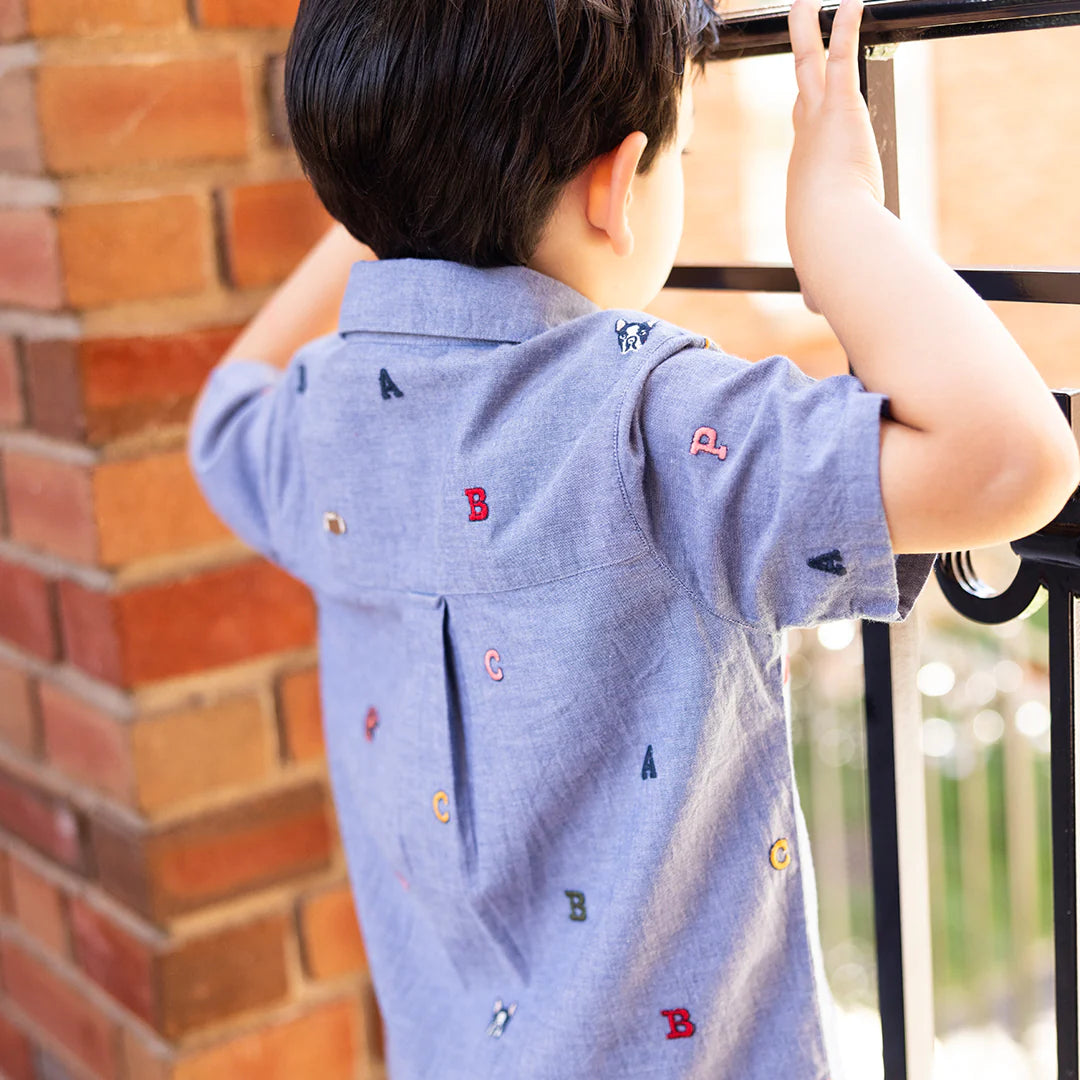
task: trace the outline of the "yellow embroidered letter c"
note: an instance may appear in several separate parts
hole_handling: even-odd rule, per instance
[[[448,804],[448,797],[446,793],[440,790],[435,795],[432,802],[434,814],[441,822],[445,823],[450,820],[450,815],[447,808]],[[442,805],[440,809],[440,802]]]

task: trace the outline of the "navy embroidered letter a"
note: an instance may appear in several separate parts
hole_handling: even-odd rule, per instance
[[[399,398],[403,396],[403,392],[396,385],[385,368],[380,370],[379,376],[381,395],[384,400],[388,400],[393,396]]]
[[[657,774],[654,763],[651,743],[647,748],[641,772],[641,777],[643,780],[649,778],[656,778]]]

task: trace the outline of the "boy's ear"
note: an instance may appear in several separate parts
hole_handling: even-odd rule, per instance
[[[596,159],[589,179],[587,201],[587,217],[591,225],[607,233],[616,254],[622,256],[632,255],[634,239],[629,222],[629,209],[632,199],[632,186],[636,171],[647,142],[645,132],[637,131],[626,136],[619,146]]]

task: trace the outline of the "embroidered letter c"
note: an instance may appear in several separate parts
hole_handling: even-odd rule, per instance
[[[496,649],[490,649],[485,653],[484,660],[485,669],[492,680],[499,681],[503,678],[503,671],[499,665],[500,655]]]
[[[450,815],[448,809],[448,797],[446,793],[440,790],[435,795],[432,800],[433,810],[437,818],[440,822],[447,823],[450,819]]]

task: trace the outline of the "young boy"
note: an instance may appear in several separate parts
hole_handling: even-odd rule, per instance
[[[841,618],[906,619],[939,551],[987,545],[1031,532],[1055,516],[1080,479],[1076,444],[1044,381],[986,305],[882,206],[881,170],[856,75],[860,0],[843,0],[826,62],[814,0],[796,0],[789,17],[799,87],[788,195],[789,246],[808,304],[834,327],[856,374],[812,380],[781,355],[750,363],[644,311],[670,272],[683,224],[682,153],[692,128],[692,69],[702,68],[717,16],[700,0],[537,0],[529,4],[395,0],[303,0],[287,58],[287,100],[296,149],[319,195],[339,222],[240,337],[206,385],[193,422],[189,456],[209,501],[241,537],[310,586],[318,602],[322,692],[329,767],[352,883],[384,1023],[390,1080],[554,1080],[636,1078],[840,1080],[829,994],[821,961],[812,865],[794,778],[782,672],[782,630]]]

